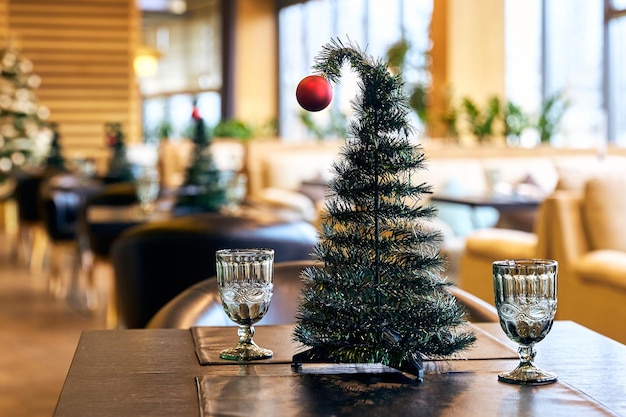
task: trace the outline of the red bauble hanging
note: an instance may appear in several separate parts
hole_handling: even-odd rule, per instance
[[[333,95],[331,86],[328,80],[321,76],[315,75],[311,75],[302,79],[298,85],[296,91],[296,97],[299,104],[306,110],[314,112],[319,111],[327,107],[331,101]]]
[[[193,109],[192,110],[192,119],[197,120],[198,120],[201,118],[200,113],[198,107],[194,105]]]

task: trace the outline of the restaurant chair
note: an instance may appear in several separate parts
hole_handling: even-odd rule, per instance
[[[42,207],[41,216],[50,247],[50,253],[48,271],[48,288],[50,292],[59,297],[66,296],[71,284],[79,272],[79,257],[77,241],[77,228],[78,214],[82,204],[80,191],[81,183],[81,178],[71,173],[62,173],[53,176],[43,181],[40,187],[40,198]],[[64,273],[69,265],[70,275]],[[70,262],[64,262],[69,258]]]
[[[113,279],[111,271],[110,252],[113,242],[125,229],[108,225],[102,225],[89,222],[88,215],[89,208],[95,206],[128,206],[138,202],[134,184],[130,182],[117,183],[104,185],[91,191],[86,197],[79,213],[78,224],[78,240],[82,278],[85,286],[84,300],[77,300],[78,304],[84,303],[84,308],[94,311],[100,309],[106,316],[107,323],[113,319],[109,316],[110,296],[111,288],[102,288],[112,286]],[[99,269],[106,277],[106,285],[100,284],[97,281]]]
[[[16,262],[22,262],[26,265],[34,272],[42,267],[45,254],[45,234],[41,226],[41,220],[39,207],[38,194],[39,185],[43,179],[43,172],[34,173],[18,172],[15,176],[16,181],[14,194],[17,207],[18,223],[17,241],[12,251],[11,257]]]
[[[189,328],[195,326],[236,326],[224,313],[218,292],[217,280],[214,276],[198,283],[186,289],[161,308],[147,324],[146,328]],[[304,268],[315,265],[317,261],[309,260],[280,262],[274,264],[274,289],[270,307],[266,315],[255,325],[274,325],[295,323],[302,285],[300,274]]]
[[[492,305],[476,296],[456,286],[451,286],[449,289],[450,293],[455,296],[458,301],[464,306],[467,313],[467,319],[471,322],[475,323],[488,322],[499,322],[499,317],[496,308]]]
[[[308,259],[317,241],[317,233],[314,227],[304,220],[288,221],[268,214],[245,217],[241,217],[216,213],[198,213],[135,226],[124,232],[114,243],[111,250],[111,258],[115,276],[115,304],[118,314],[118,327],[143,328],[157,311],[177,295],[195,283],[216,275],[215,252],[220,249],[235,248],[268,247],[275,250],[275,262]]]
[[[196,284],[185,290],[161,308],[147,324],[146,328],[188,328],[196,326],[217,326],[236,325],[225,314],[219,297],[216,277],[212,277]],[[274,291],[268,312],[257,325],[266,325],[292,324],[296,322],[296,316],[300,301],[300,293],[302,289],[301,273],[307,267],[319,265],[318,261],[310,260],[282,262],[274,264]],[[450,291],[465,308],[468,314],[468,320],[475,322],[498,322],[499,318],[495,307],[461,289],[454,287],[450,287]]]
[[[15,182],[14,196],[17,207],[18,221],[18,229],[17,242],[12,251],[12,258],[17,262],[21,260],[28,266],[33,273],[42,273],[46,259],[48,243],[42,220],[42,208],[39,194],[40,186],[45,179],[62,171],[61,169],[51,167],[30,171],[19,171],[14,174]]]

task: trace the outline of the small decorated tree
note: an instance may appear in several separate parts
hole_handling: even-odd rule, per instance
[[[227,186],[224,174],[218,170],[212,156],[210,148],[212,137],[207,131],[205,122],[199,112],[198,108],[194,105],[192,114],[194,147],[192,160],[186,171],[185,180],[179,191],[176,205],[178,209],[193,211],[217,211],[227,203],[226,190]]]
[[[425,155],[409,140],[412,129],[408,121],[409,110],[400,78],[391,74],[382,60],[375,61],[354,46],[346,46],[338,39],[324,47],[316,60],[315,72],[332,82],[337,82],[342,65],[346,62],[361,76],[361,94],[352,102],[357,116],[349,125],[349,137],[334,168],[335,177],[331,182],[321,234],[313,256],[321,262],[319,267],[308,268],[303,272],[304,286],[294,338],[310,349],[294,356],[294,362],[327,361],[346,363],[381,363],[421,377],[421,363],[424,358],[445,357],[470,346],[475,340],[474,334],[463,327],[466,322],[464,309],[447,289],[451,283],[441,276],[445,260],[439,254],[440,233],[425,226],[425,222],[435,214],[433,207],[420,204],[422,194],[432,192],[429,185],[412,181],[415,171],[425,168]],[[299,102],[308,102],[300,97],[307,92],[297,91]],[[307,103],[307,108],[318,110],[317,106]]]
[[[41,79],[33,71],[33,65],[31,61],[22,57],[14,47],[9,46],[0,51],[0,183],[17,167],[29,165],[39,166],[46,154],[49,139],[42,128],[46,125],[45,120],[48,116],[47,108],[39,105],[35,91],[39,87]]]
[[[106,181],[110,183],[123,182],[130,182],[134,178],[131,165],[127,157],[127,149],[124,135],[122,131],[121,123],[117,122],[110,122],[105,125],[105,133],[107,145],[112,151],[112,153],[108,163],[108,169],[106,177]]]
[[[48,154],[46,158],[46,166],[61,169],[66,169],[66,161],[62,153],[62,149],[60,141],[60,135],[58,131],[58,125],[55,123],[50,123],[50,127],[52,131],[52,138],[49,149]]]

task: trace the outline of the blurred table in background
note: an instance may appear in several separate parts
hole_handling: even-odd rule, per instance
[[[544,199],[543,198],[519,195],[514,194],[510,195],[499,195],[457,196],[441,194],[433,194],[429,199],[435,203],[443,203],[458,204],[468,206],[473,209],[480,207],[492,207],[499,211],[499,217],[496,227],[520,230],[532,232],[536,215],[536,211]]]

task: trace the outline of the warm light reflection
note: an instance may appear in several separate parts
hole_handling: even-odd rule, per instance
[[[152,76],[156,74],[158,69],[158,61],[161,54],[156,50],[152,48],[145,46],[140,46],[137,51],[133,64],[135,72],[138,77],[148,77]]]

